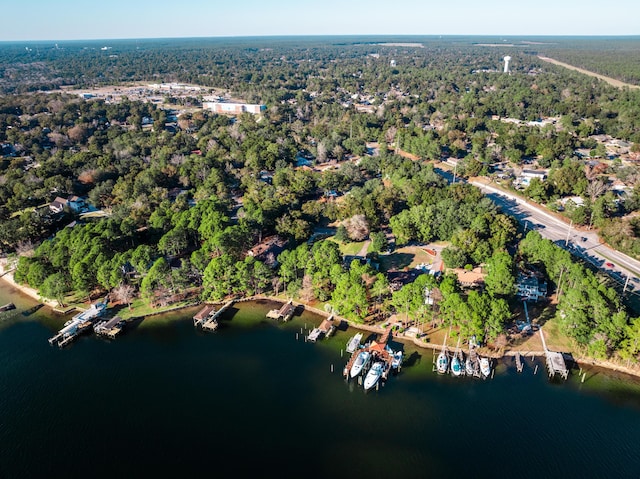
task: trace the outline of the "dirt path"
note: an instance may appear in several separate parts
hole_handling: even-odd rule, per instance
[[[370,240],[366,240],[357,255],[358,256],[362,257],[366,257],[368,251],[369,245],[371,242]]]
[[[548,57],[538,56],[538,58],[544,61],[576,71],[590,76],[595,77],[606,82],[611,85],[618,88],[622,88],[627,87],[631,89],[636,89],[640,88],[640,86],[627,83],[617,80],[613,78],[602,75],[567,64]]]

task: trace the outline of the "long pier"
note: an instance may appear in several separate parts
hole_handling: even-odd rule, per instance
[[[542,329],[542,326],[540,329],[540,334],[545,354],[546,360],[546,364],[548,372],[549,378],[553,378],[558,373],[565,381],[568,377],[568,373],[569,371],[565,363],[564,356],[559,352],[555,352],[548,350]]]

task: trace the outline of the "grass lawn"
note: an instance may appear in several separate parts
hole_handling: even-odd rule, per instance
[[[364,241],[362,242],[340,242],[333,237],[326,240],[332,241],[338,244],[341,252],[343,255],[347,255],[352,256],[357,255],[364,245]]]
[[[428,264],[432,264],[434,258],[425,252],[422,247],[412,246],[406,246],[397,249],[393,253],[386,255],[379,255],[380,267],[381,271],[388,271],[392,269],[401,270],[406,267],[410,269],[413,268],[422,263]]]

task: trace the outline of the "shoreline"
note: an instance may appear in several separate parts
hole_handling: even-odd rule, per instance
[[[585,357],[574,351],[565,352],[572,355],[573,361],[578,367],[582,368],[582,365],[586,365],[631,376],[635,379],[640,379],[640,367],[629,367],[607,360],[598,360],[594,358]],[[538,351],[530,350],[523,352],[509,348],[500,353],[487,351],[484,347],[482,350],[482,355],[495,359],[513,358],[519,353],[524,357],[542,357],[546,354],[543,350]],[[395,339],[408,342],[419,348],[440,351],[443,349],[443,345],[423,341],[416,337],[401,335],[392,332],[391,337]],[[345,322],[348,326],[357,330],[370,332],[382,335],[386,332],[386,328],[352,322],[335,314],[333,317]],[[292,303],[296,305],[302,305],[307,310],[324,317],[328,318],[331,314],[293,299]],[[280,302],[283,304],[287,301],[281,298],[262,295],[257,295],[244,300],[256,300],[260,299]]]
[[[22,294],[31,298],[44,305],[49,307],[53,310],[59,307],[57,301],[44,300],[37,290],[27,286],[19,284],[14,280],[13,269],[6,271],[5,270],[7,263],[6,258],[0,258],[0,268],[4,271],[0,275],[0,282],[6,283],[9,287],[13,288]]]
[[[574,356],[573,360],[578,367],[582,364],[628,375],[634,378],[640,378],[640,367],[629,367],[607,360],[600,360],[583,356],[573,351],[567,351]],[[13,276],[13,270],[0,273],[0,285],[4,284],[16,290],[18,294],[22,294],[48,307],[53,311],[59,306],[56,301],[49,301],[43,300],[36,290],[27,286],[16,283]],[[437,351],[442,350],[442,345],[424,341],[419,338],[402,334],[392,333],[392,338],[410,343],[419,348]],[[387,329],[379,326],[356,323],[334,314],[334,318],[341,320],[351,328],[358,330],[383,335]],[[284,298],[262,294],[249,297],[236,299],[236,302],[245,302],[261,300],[273,301],[282,304],[288,302]],[[500,353],[487,351],[485,347],[482,354],[493,359],[501,359],[515,356],[519,351],[509,348]],[[297,306],[303,306],[305,311],[309,311],[322,317],[328,318],[332,314],[296,300],[291,301]],[[197,301],[195,304],[185,305],[176,308],[147,315],[136,317],[138,319],[170,312],[201,304]],[[519,353],[524,357],[533,356],[544,356],[544,351],[527,351]],[[4,268],[7,262],[5,258],[0,258],[0,267]]]

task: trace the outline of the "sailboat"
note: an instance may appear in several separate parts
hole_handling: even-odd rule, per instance
[[[359,375],[363,369],[369,362],[371,355],[370,351],[361,351],[358,355],[350,370],[350,377],[353,378]]]
[[[461,359],[461,353],[459,348],[460,338],[459,338],[451,363],[451,371],[454,376],[458,377],[464,374],[464,368]]]
[[[449,360],[447,353],[446,342],[446,334],[443,344],[443,348],[439,354],[437,358],[436,366],[438,373],[443,374],[447,372]]]

